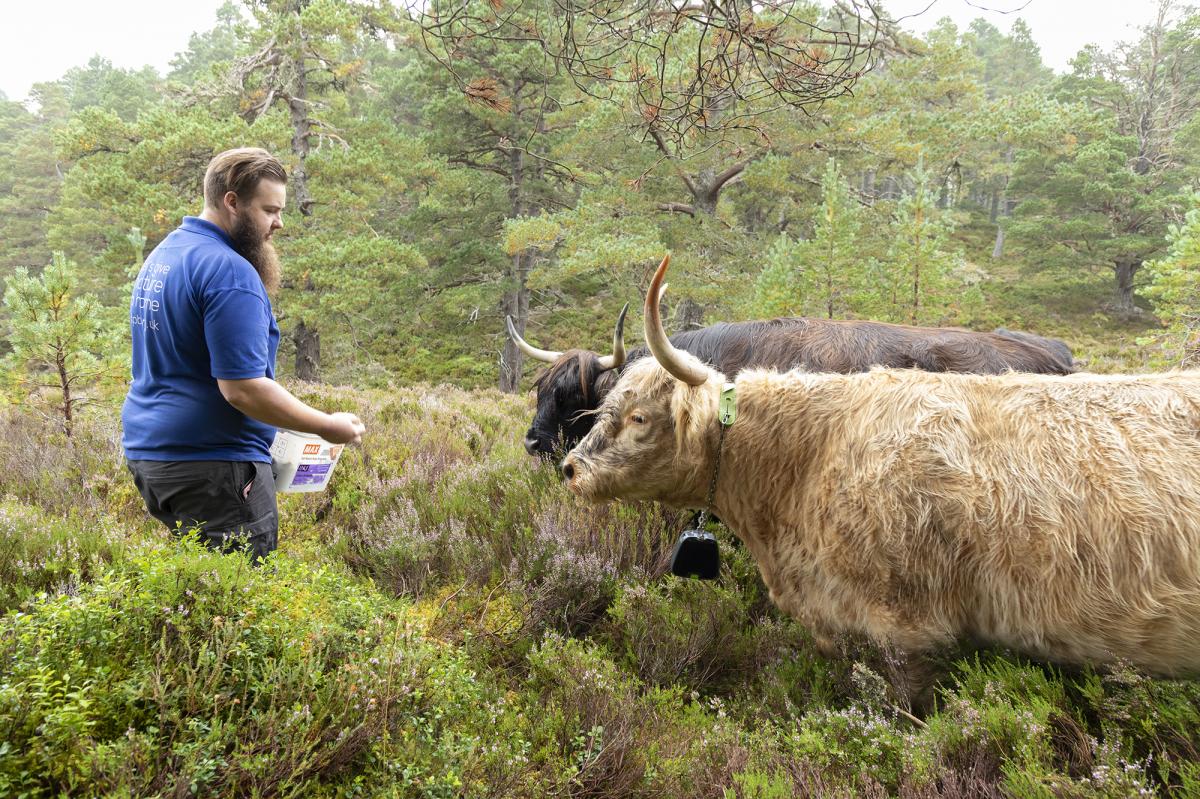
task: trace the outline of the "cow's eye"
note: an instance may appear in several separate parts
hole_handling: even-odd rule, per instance
[[[635,413],[630,416],[631,421],[635,424],[644,424],[646,420],[643,414]]]

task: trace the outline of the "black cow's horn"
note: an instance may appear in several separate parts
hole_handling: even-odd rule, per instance
[[[626,356],[623,340],[623,329],[629,305],[627,302],[621,311],[616,324],[613,340],[613,354],[609,356],[603,356],[599,358],[601,368],[607,370],[617,368],[624,364]]]
[[[557,361],[562,356],[560,352],[539,349],[532,346],[525,341],[517,332],[513,323],[511,316],[507,314],[506,321],[508,333],[511,339],[517,344],[518,348],[528,356],[536,360],[549,363]]]
[[[676,378],[695,387],[707,381],[710,371],[696,364],[692,359],[683,357],[670,341],[663,327],[659,307],[667,286],[662,282],[668,267],[670,258],[669,253],[662,261],[653,278],[646,296],[644,318],[644,329],[647,345],[660,365]]]

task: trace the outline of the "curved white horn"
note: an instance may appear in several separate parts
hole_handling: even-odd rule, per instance
[[[539,361],[550,363],[556,362],[561,355],[560,352],[539,349],[532,346],[525,341],[517,332],[510,315],[506,315],[506,322],[508,333],[511,339],[517,344],[518,348],[528,356]]]
[[[662,325],[659,306],[666,287],[662,282],[668,267],[670,258],[669,253],[662,261],[653,278],[646,296],[644,315],[644,332],[647,345],[660,365],[676,378],[694,387],[705,382],[709,375],[709,370],[696,365],[694,361],[681,357],[680,351],[676,349],[670,341]]]
[[[617,368],[624,364],[626,356],[623,340],[623,329],[629,305],[626,302],[619,316],[615,328],[613,340],[613,354],[609,356],[603,356],[598,359],[602,369],[607,370]]]

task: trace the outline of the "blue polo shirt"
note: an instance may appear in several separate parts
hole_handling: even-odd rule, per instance
[[[132,383],[122,409],[123,444],[127,460],[220,460],[270,462],[269,450],[276,428],[246,416],[227,402],[219,391],[217,379],[273,378],[280,333],[267,295],[255,268],[234,250],[223,229],[197,217],[185,217],[180,227],[168,235],[147,258],[133,289],[130,310],[132,341]]]

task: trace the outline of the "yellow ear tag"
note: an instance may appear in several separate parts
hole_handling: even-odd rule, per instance
[[[727,427],[732,425],[736,419],[737,414],[735,385],[732,383],[726,383],[722,390],[719,403],[718,417],[721,424]]]

